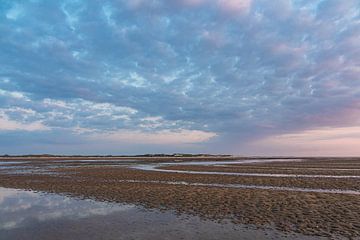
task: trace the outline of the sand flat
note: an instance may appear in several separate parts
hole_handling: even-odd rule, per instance
[[[260,227],[271,226],[277,231],[300,234],[311,236],[354,238],[360,237],[360,226],[358,222],[360,218],[360,196],[358,195],[360,183],[358,179],[334,178],[322,178],[318,179],[308,178],[284,177],[280,178],[265,176],[233,176],[217,174],[195,174],[153,171],[133,168],[138,165],[154,165],[162,167],[164,163],[171,163],[167,168],[217,172],[221,169],[230,169],[234,171],[254,173],[296,174],[299,169],[286,170],[300,166],[311,173],[318,170],[310,170],[314,165],[322,166],[322,164],[343,165],[342,159],[318,159],[310,159],[298,161],[270,161],[246,163],[243,170],[241,164],[232,167],[227,164],[218,163],[222,166],[208,166],[209,159],[202,158],[195,161],[205,163],[192,165],[184,163],[191,160],[182,158],[165,160],[156,158],[142,159],[124,164],[123,160],[111,161],[111,166],[105,161],[76,161],[30,160],[25,164],[14,164],[12,168],[0,170],[0,186],[66,194],[72,196],[95,199],[99,201],[104,201],[134,204],[150,209],[164,210],[198,217],[205,220],[218,221],[228,221],[236,225],[244,225]],[[360,159],[343,160],[348,166],[360,164]],[[25,166],[30,169],[24,172],[19,171]],[[320,174],[329,174],[326,170]],[[309,169],[305,168],[309,163]]]

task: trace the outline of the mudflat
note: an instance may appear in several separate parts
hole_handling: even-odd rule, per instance
[[[219,221],[230,221],[236,224],[256,226],[260,228],[270,226],[284,232],[302,233],[306,235],[339,238],[360,238],[360,158],[291,158],[287,159],[219,157],[215,158],[200,157],[196,158],[143,158],[95,158],[73,157],[71,158],[4,158],[0,160],[0,186],[5,187],[50,192],[105,201],[137,204],[149,209],[168,210],[198,216],[204,219]]]

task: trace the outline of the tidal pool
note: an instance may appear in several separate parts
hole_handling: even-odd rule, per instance
[[[266,163],[277,162],[300,162],[304,160],[300,159],[274,159],[270,160],[256,159],[249,160],[244,160],[222,161],[193,161],[183,162],[159,163],[141,164],[130,166],[133,168],[141,170],[162,172],[175,173],[195,174],[208,175],[240,176],[257,177],[268,177],[291,178],[322,178],[345,179],[360,179],[360,175],[329,175],[307,174],[286,174],[264,173],[252,173],[230,172],[204,171],[183,170],[169,169],[162,168],[160,167],[177,166],[223,166],[221,167],[228,166],[226,167],[236,164],[252,164],[261,163],[268,162]]]
[[[82,239],[87,240],[100,239],[217,239],[313,239],[314,238],[291,234],[286,234],[270,228],[257,229],[252,226],[237,225],[230,223],[219,223],[201,219],[195,216],[183,215],[178,215],[171,211],[148,210],[135,205],[100,202],[92,200],[83,200],[59,195],[4,188],[0,188],[0,240],[33,239],[43,240],[52,239]]]

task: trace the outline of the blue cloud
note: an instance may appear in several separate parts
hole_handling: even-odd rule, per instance
[[[206,144],[193,143],[205,151],[214,150],[213,143],[217,146],[216,151],[240,151],[239,142],[323,126],[355,126],[360,120],[354,113],[358,111],[360,91],[360,3],[354,0],[296,1],[284,0],[273,2],[262,0],[237,0],[117,1],[70,1],[1,1],[0,9],[0,118],[5,119],[0,136],[12,135],[11,142],[16,153],[17,132],[22,124],[41,123],[45,128],[27,132],[29,142],[50,142],[55,134],[63,131],[62,139],[84,144],[88,142],[87,135],[101,132],[138,131],[149,133],[188,130],[217,134]],[[160,150],[177,148],[163,146]],[[117,152],[116,147],[107,151]],[[145,151],[148,147],[136,150]]]

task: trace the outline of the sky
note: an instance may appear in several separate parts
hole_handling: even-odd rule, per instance
[[[26,0],[0,0],[0,154],[30,154],[41,153],[64,154],[128,154],[184,152],[189,153],[226,153],[239,155],[350,156],[360,155],[360,1],[356,0],[108,0]]]

